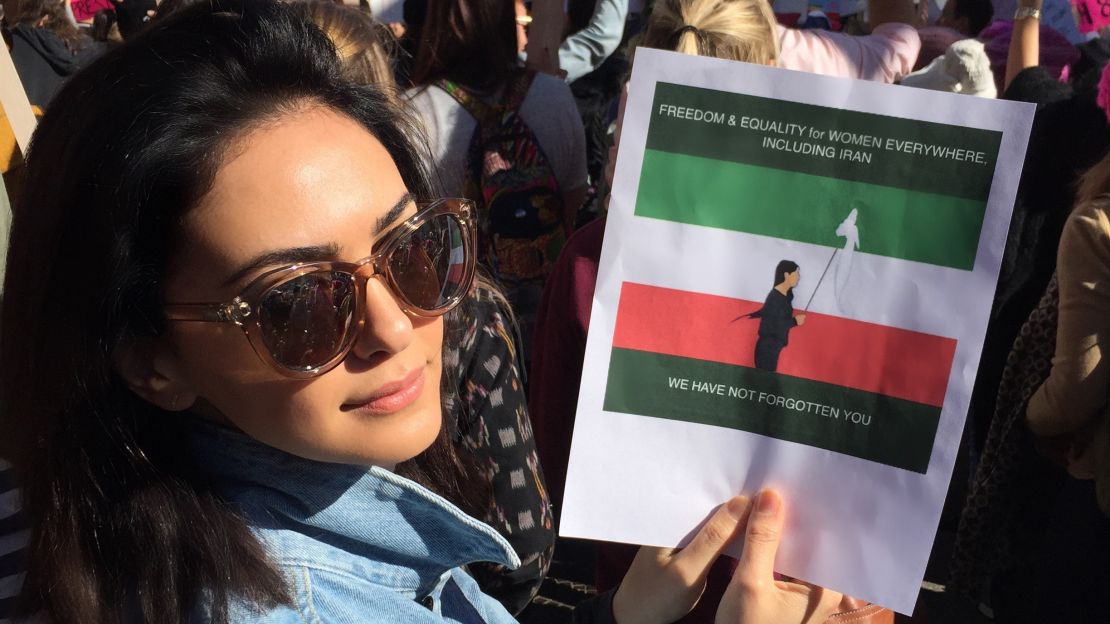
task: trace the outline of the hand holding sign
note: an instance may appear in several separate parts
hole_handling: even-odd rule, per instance
[[[760,624],[817,623],[823,622],[840,610],[841,603],[847,599],[839,593],[812,585],[775,580],[773,567],[784,524],[783,501],[775,491],[765,490],[758,496],[746,525],[744,545],[737,569],[721,601],[716,617],[716,624]]]
[[[772,483],[792,501],[790,538],[779,544],[775,566],[782,573],[909,613],[915,605],[963,426],[998,272],[1033,110],[1030,105],[894,87],[639,48],[621,130],[620,149],[598,271],[560,525],[562,536],[676,546],[727,497]],[[777,607],[819,594],[810,589],[772,584]],[[808,311],[790,296],[800,284]]]
[[[704,590],[710,566],[736,537],[743,534],[744,544],[739,564],[718,608],[716,618],[717,624],[787,624],[824,621],[839,610],[844,597],[838,593],[815,586],[775,580],[773,566],[784,525],[784,507],[781,497],[775,491],[765,490],[758,495],[754,504],[747,497],[739,496],[720,506],[686,547],[680,550],[650,547],[641,548],[614,597],[613,608],[614,619],[621,624],[661,624],[678,620],[692,610]]]
[[[751,504],[747,497],[739,496],[720,506],[686,547],[681,549],[641,547],[613,599],[613,614],[618,623],[663,624],[680,619],[692,610],[704,591],[709,570],[713,563],[744,526],[750,514]]]

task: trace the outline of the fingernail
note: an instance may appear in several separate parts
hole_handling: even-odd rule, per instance
[[[730,516],[737,520],[741,519],[748,506],[748,500],[743,497],[734,497],[726,504],[726,509]]]
[[[779,507],[779,499],[775,494],[768,490],[763,490],[759,495],[757,505],[757,513],[765,515],[771,515],[777,512]]]

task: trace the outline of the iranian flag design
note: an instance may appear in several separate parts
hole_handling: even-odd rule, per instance
[[[957,278],[973,270],[1002,133],[658,83],[635,207],[635,217],[736,232],[738,246],[756,236],[777,251],[761,258],[739,254],[766,286],[739,288],[743,296],[730,297],[626,281],[622,282],[604,400],[604,410],[739,429],[924,474],[927,470],[957,348],[956,338],[922,331],[891,317],[880,324],[855,313],[867,294],[869,256],[912,277],[915,270]],[[799,268],[786,260],[802,254],[812,258],[814,248],[825,248],[826,266],[804,266],[805,286],[796,300],[785,275]],[[732,118],[693,125],[688,120],[700,111],[736,111]],[[818,288],[832,292],[823,308],[807,310]],[[786,319],[777,334],[767,328],[774,313]],[[928,151],[952,145],[951,153],[933,154]]]

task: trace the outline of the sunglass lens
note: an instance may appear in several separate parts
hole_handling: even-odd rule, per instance
[[[469,287],[470,270],[468,272],[466,239],[465,233],[458,219],[452,215],[442,214],[430,218],[397,245],[388,260],[392,278],[401,294],[411,306],[426,312],[435,312],[451,306]]]
[[[282,283],[267,291],[260,303],[259,325],[262,329],[262,338],[276,362],[292,370],[308,371],[326,364],[345,348],[354,322],[355,296],[354,278],[350,274],[330,271],[321,271],[300,276]]]

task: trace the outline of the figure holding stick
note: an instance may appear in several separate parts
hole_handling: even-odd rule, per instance
[[[793,290],[800,282],[800,269],[798,264],[789,260],[781,260],[776,267],[774,286],[768,295],[762,308],[750,314],[736,318],[760,318],[760,323],[754,356],[756,368],[773,372],[777,370],[779,356],[788,343],[789,331],[795,327],[803,325],[806,319],[805,313],[794,315],[792,304],[794,295]]]

